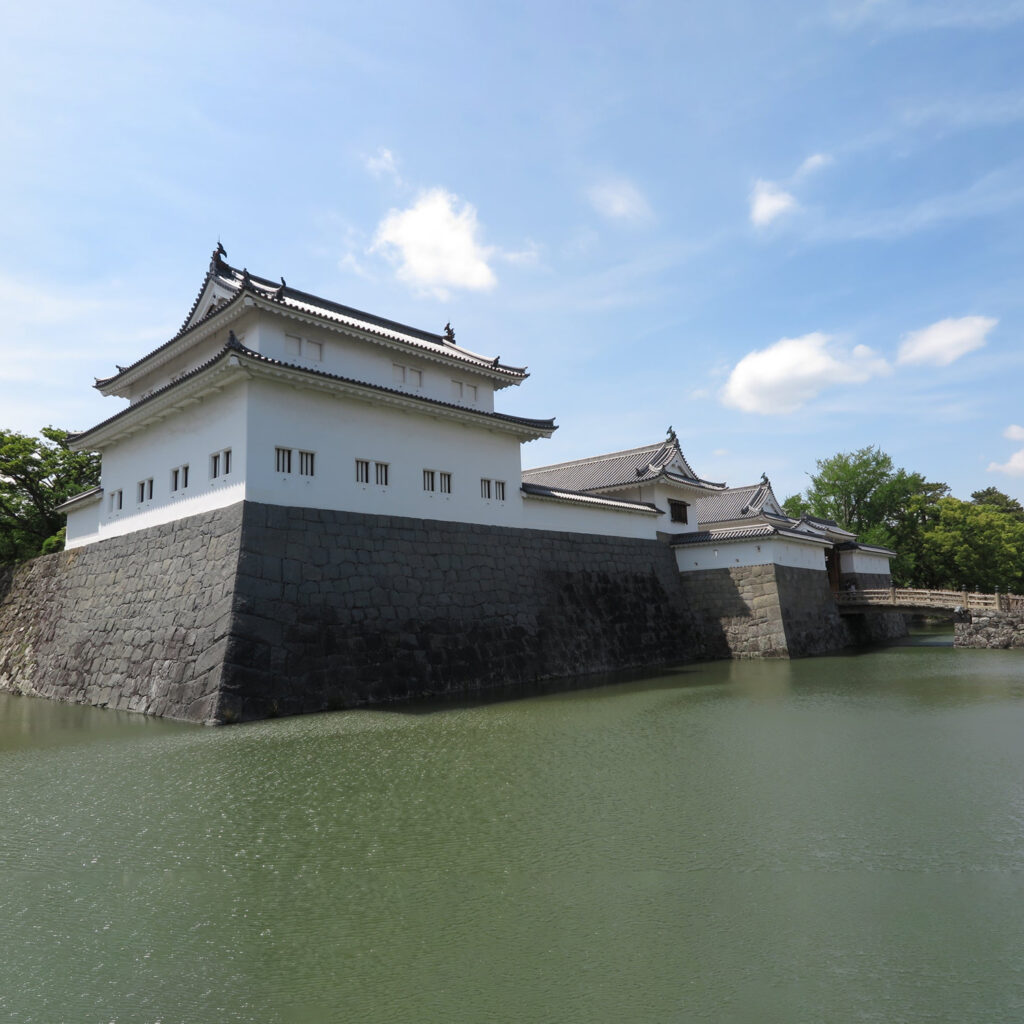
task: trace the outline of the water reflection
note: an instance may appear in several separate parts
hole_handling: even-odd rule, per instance
[[[0,699],[0,788],[0,936],[6,953],[0,1014],[26,1023],[65,1020],[294,1022],[418,1020],[816,1022],[824,1020],[1012,1020],[1024,999],[1018,956],[1024,929],[1018,909],[1024,875],[1024,663],[1019,652],[967,652],[921,644],[850,656],[789,662],[729,662],[529,699],[364,710],[210,730],[28,699]]]

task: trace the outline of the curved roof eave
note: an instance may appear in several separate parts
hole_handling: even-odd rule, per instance
[[[137,411],[161,401],[177,390],[182,394],[187,390],[192,391],[197,380],[214,369],[229,356],[233,355],[257,365],[279,369],[295,376],[344,385],[350,393],[387,396],[412,408],[431,409],[483,424],[504,425],[527,439],[550,436],[557,428],[554,419],[540,420],[472,409],[452,403],[416,395],[379,385],[284,362],[261,354],[247,348],[236,340],[232,334],[227,344],[211,358],[180,378],[167,384],[86,431],[69,436],[69,440],[79,451],[88,448],[84,440],[129,417],[135,418]]]
[[[237,286],[234,297],[194,322],[185,324],[175,336],[126,367],[118,367],[118,373],[105,378],[97,378],[94,386],[104,394],[115,394],[114,385],[127,383],[148,370],[147,366],[154,357],[176,347],[181,340],[207,327],[217,330],[238,317],[247,297],[258,304],[261,311],[281,314],[323,326],[328,329],[363,336],[377,343],[399,348],[412,347],[419,353],[438,362],[465,366],[493,379],[499,388],[520,383],[529,377],[528,369],[508,366],[459,347],[430,339],[418,340],[418,336],[427,334],[416,329],[377,329],[371,322],[361,323],[351,317],[347,319],[314,309],[302,309],[257,291],[250,280]],[[329,300],[316,300],[327,306]],[[199,297],[207,287],[205,281]],[[371,314],[359,314],[370,318]]]

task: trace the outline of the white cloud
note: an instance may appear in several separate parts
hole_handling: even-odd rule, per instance
[[[805,177],[834,162],[830,155],[822,153],[815,153],[805,159],[797,170],[794,177],[797,179]]]
[[[1002,435],[1009,440],[1020,441],[1024,441],[1024,427],[1017,425],[1009,425]]]
[[[607,219],[637,223],[652,219],[653,213],[645,196],[636,186],[627,180],[622,178],[605,180],[590,187],[587,192],[587,197],[596,211]]]
[[[798,205],[794,196],[775,183],[759,179],[755,184],[750,197],[750,220],[756,226],[761,227],[766,226],[782,215],[796,209]]]
[[[421,193],[412,206],[404,210],[391,210],[378,226],[371,251],[380,251],[397,267],[396,274],[399,279],[441,299],[448,298],[450,288],[486,291],[494,287],[497,279],[488,262],[494,251],[482,244],[479,238],[480,230],[475,207],[442,188],[434,188]]]
[[[380,147],[376,154],[364,158],[364,167],[375,177],[381,177],[386,175],[394,179],[397,184],[401,184],[401,178],[398,171],[396,159],[391,151],[384,147]]]
[[[1000,464],[995,462],[990,463],[987,468],[990,472],[992,471],[1004,473],[1012,476],[1024,476],[1024,449],[1021,449],[1011,455],[1010,459],[1005,463]]]
[[[862,383],[873,377],[891,372],[888,363],[867,346],[857,345],[849,352],[835,343],[832,337],[819,331],[795,338],[784,338],[767,348],[749,353],[733,368],[721,395],[724,404],[749,412],[765,414],[786,414],[794,412],[827,388],[838,383]]]
[[[945,319],[920,330],[909,332],[901,343],[897,359],[898,364],[923,364],[939,366],[947,366],[964,355],[985,345],[987,335],[999,322],[994,318],[978,316],[969,316],[956,319],[952,318]]]

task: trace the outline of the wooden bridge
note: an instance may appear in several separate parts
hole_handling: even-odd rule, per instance
[[[836,593],[835,597],[841,613],[854,614],[866,612],[943,610],[951,612],[957,609],[972,612],[987,611],[1024,612],[1024,596],[1007,593],[984,594],[966,591],[893,588],[841,591]]]

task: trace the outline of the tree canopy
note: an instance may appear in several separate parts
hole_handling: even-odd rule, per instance
[[[46,550],[59,549],[60,541],[56,539],[64,524],[64,516],[53,510],[64,500],[99,484],[100,458],[92,453],[72,452],[67,445],[68,431],[47,426],[41,432],[41,437],[34,437],[11,431],[0,430],[0,562],[15,562],[34,556]]]
[[[952,497],[946,484],[926,480],[922,474],[895,467],[890,456],[873,446],[819,460],[806,492],[787,498],[783,507],[793,517],[805,512],[832,520],[856,533],[863,542],[884,546],[898,552],[891,566],[896,585],[950,589],[1013,590],[1024,593],[1024,506],[993,486],[973,492],[970,503]]]

